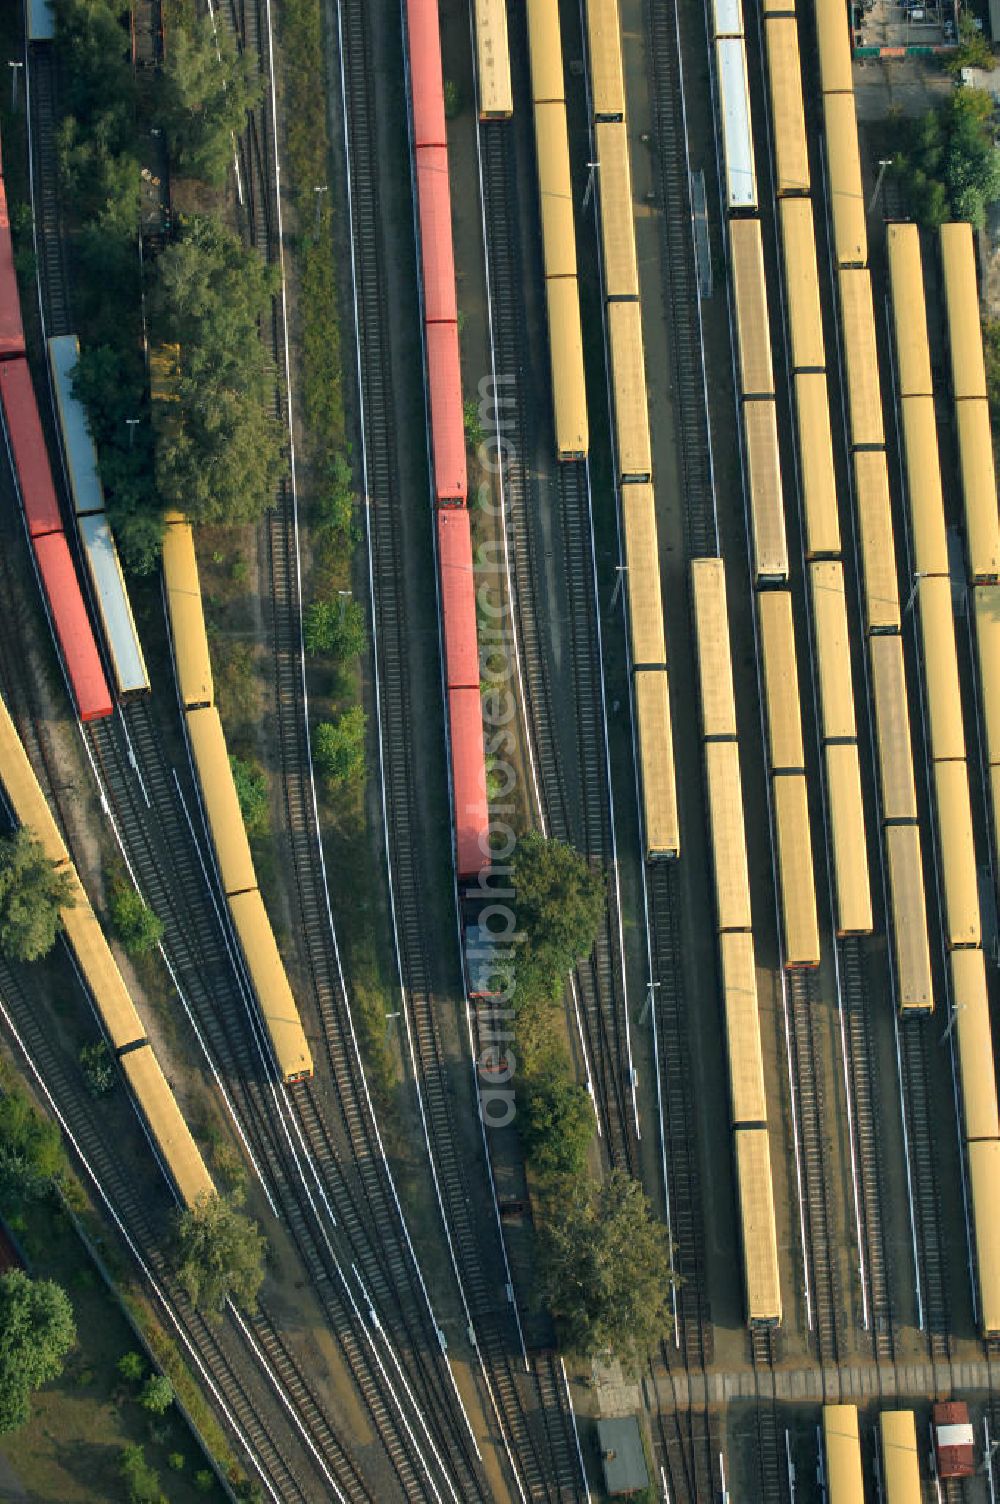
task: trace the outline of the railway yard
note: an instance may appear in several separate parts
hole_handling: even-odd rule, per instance
[[[205,13],[248,62],[260,94],[233,140],[226,213],[279,286],[261,330],[289,466],[262,521],[247,528],[274,850],[247,837],[235,775],[204,540],[185,511],[169,510],[154,584],[122,571],[85,410],[72,385],[82,325],[57,146],[66,80],[47,0],[24,0],[23,93],[5,117],[0,189],[0,401],[6,445],[0,489],[0,790],[11,828],[30,831],[73,891],[57,955],[41,971],[0,957],[3,1043],[61,1129],[112,1247],[135,1273],[263,1499],[563,1503],[608,1497],[613,1450],[600,1425],[638,1418],[635,1493],[677,1504],[996,1503],[1000,1471],[1000,1124],[995,1043],[1000,879],[1000,522],[980,310],[982,238],[963,222],[920,231],[857,114],[851,14],[842,0],[322,0],[328,183],[290,184],[281,8],[267,0],[212,0]],[[669,1237],[671,1326],[637,1364],[569,1352],[535,1288],[546,1207],[519,1133],[519,1042],[493,977],[515,926],[509,862],[529,827],[570,845],[608,878],[593,951],[569,973],[561,1034],[596,1124],[586,1174],[637,1179]],[[346,899],[313,758],[322,681],[303,634],[316,548],[299,377],[306,309],[294,268],[303,210],[328,195],[349,448],[359,521],[351,586],[369,625],[360,681],[367,726],[363,840],[375,876],[365,942],[380,953],[392,1113],[372,1081],[338,906]],[[202,1208],[223,1188],[218,1143],[246,1168],[249,1206],[271,1245],[258,1309],[206,1316],[177,1277],[166,1238],[174,1208]],[[163,923],[156,955],[134,967],[103,930],[108,851]],[[143,324],[152,428],[170,434],[186,352]],[[127,10],[136,77],[162,68],[170,7],[139,0]],[[125,1085],[113,1113],[84,1089],[75,1055],[103,1037]],[[33,256],[15,258],[10,224],[31,223]],[[139,244],[150,265],[163,246],[144,224]]]

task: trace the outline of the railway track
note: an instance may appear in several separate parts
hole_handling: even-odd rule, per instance
[[[936,1046],[929,1034],[928,1022],[921,1020],[897,1021],[897,1035],[906,1128],[913,1174],[911,1200],[916,1228],[920,1316],[926,1332],[931,1358],[945,1361],[950,1355],[950,1317],[945,1268],[945,1238],[936,1186],[934,1149],[937,1127],[931,1116],[929,1051]]]

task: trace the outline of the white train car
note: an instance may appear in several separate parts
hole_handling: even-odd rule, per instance
[[[105,513],[84,515],[78,518],[79,534],[105,637],[112,660],[119,693],[124,696],[143,693],[149,690],[149,679],[116,547]]]
[[[729,213],[756,211],[758,204],[745,45],[742,37],[720,36],[715,46],[718,92],[724,154],[726,206]]]

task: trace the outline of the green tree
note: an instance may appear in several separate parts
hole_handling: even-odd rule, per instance
[[[208,1494],[213,1491],[215,1484],[215,1479],[213,1473],[208,1469],[200,1469],[195,1475],[195,1486],[199,1492]]]
[[[164,1504],[158,1473],[146,1463],[143,1447],[137,1443],[123,1447],[119,1459],[119,1470],[128,1487],[130,1504]]]
[[[62,1371],[64,1358],[77,1339],[72,1309],[67,1293],[58,1285],[50,1281],[30,1279],[23,1271],[15,1270],[0,1277],[0,1432],[8,1432],[22,1425],[29,1418],[31,1395],[42,1385],[57,1377]]]
[[[120,1375],[130,1382],[137,1383],[143,1379],[146,1369],[145,1363],[139,1352],[131,1351],[122,1356],[118,1361],[117,1368]]]
[[[364,608],[356,601],[339,597],[333,600],[319,600],[311,603],[305,612],[304,635],[306,651],[311,655],[328,654],[341,663],[358,657],[364,652],[367,642],[366,624]]]
[[[0,1189],[24,1199],[33,1199],[45,1194],[62,1172],[64,1162],[59,1128],[52,1119],[42,1114],[22,1091],[12,1090],[0,1095]]]
[[[220,186],[233,159],[233,135],[244,130],[247,112],[260,101],[263,83],[256,75],[256,55],[240,54],[228,33],[215,27],[209,16],[174,28],[162,71],[160,97],[160,113],[178,171]]]
[[[117,881],[112,885],[109,897],[109,913],[113,930],[126,951],[134,957],[148,953],[158,947],[164,932],[164,924],[157,914],[144,902],[137,890],[125,881]]]
[[[55,7],[57,22],[56,35],[57,47],[69,64],[60,71],[60,104],[66,112],[85,118],[111,111],[120,120],[123,134],[134,127],[136,84],[122,39],[122,23],[129,10],[126,0],[57,0]]]
[[[995,425],[1000,423],[1000,319],[986,319],[983,325],[983,336],[987,386],[991,415]]]
[[[546,1221],[539,1235],[540,1291],[561,1328],[568,1348],[590,1358],[609,1350],[628,1363],[637,1362],[656,1341],[670,1332],[670,1303],[673,1280],[669,1265],[669,1246],[665,1228],[654,1219],[640,1184],[622,1171],[615,1171],[600,1186],[587,1181],[571,1182],[565,1202],[560,1205],[559,1216]]]
[[[595,1133],[595,1117],[592,1103],[587,1091],[573,1080],[566,1058],[553,1051],[524,1083],[523,1108],[517,1121],[526,1154],[536,1172],[545,1177],[579,1176],[585,1172],[587,1154]]]
[[[95,1097],[100,1097],[111,1093],[116,1081],[116,1073],[114,1064],[105,1041],[101,1040],[83,1046],[80,1051],[79,1060],[90,1094]]]
[[[343,713],[336,722],[324,722],[317,725],[313,735],[313,748],[316,766],[332,786],[358,783],[364,776],[365,764],[365,737],[366,717],[362,708],[356,706]]]
[[[960,12],[958,26],[959,42],[958,46],[948,59],[945,65],[948,72],[957,77],[965,67],[991,71],[994,65],[995,58],[990,44],[983,31],[981,23],[977,25],[975,16],[968,10],[963,8]]]
[[[606,887],[603,875],[572,847],[558,840],[548,840],[536,831],[521,838],[515,854],[513,872],[518,923],[526,934],[528,947],[538,961],[561,977],[590,952],[604,911]]]
[[[1000,197],[1000,152],[994,147],[991,121],[993,109],[991,97],[978,89],[965,88],[955,90],[942,104],[909,124],[904,131],[904,149],[895,160],[895,167],[906,188],[914,217],[927,228],[935,228],[947,218],[966,219],[979,228],[985,223],[986,205]]]
[[[230,753],[230,763],[238,799],[247,831],[252,835],[263,831],[268,827],[270,814],[267,773],[257,759],[243,759]]]
[[[345,541],[353,537],[355,530],[354,508],[356,499],[353,487],[353,479],[349,459],[344,455],[336,454],[327,462],[324,475],[325,487],[320,492],[316,504],[316,522],[318,527],[328,531],[340,539]]]
[[[163,1374],[150,1374],[139,1396],[139,1403],[148,1411],[157,1416],[164,1415],[174,1402],[174,1390],[170,1378]]]
[[[167,1465],[173,1472],[180,1472],[184,1470],[186,1464],[186,1460],[184,1454],[179,1452],[171,1452],[167,1459]]]
[[[255,1223],[240,1213],[234,1197],[204,1197],[193,1207],[182,1210],[177,1219],[174,1259],[178,1279],[194,1304],[202,1311],[219,1312],[230,1298],[255,1312],[258,1292],[263,1279],[266,1242]]]
[[[60,910],[73,904],[73,878],[69,871],[59,870],[26,828],[21,828],[13,838],[0,840],[0,951],[9,958],[21,961],[31,961],[47,954],[52,948],[61,926]]]

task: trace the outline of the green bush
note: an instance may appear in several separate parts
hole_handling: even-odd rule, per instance
[[[201,1469],[196,1473],[194,1478],[195,1486],[199,1492],[208,1494],[213,1491],[215,1484],[215,1478],[213,1473],[207,1469]]]
[[[243,759],[231,753],[230,762],[237,794],[246,829],[251,834],[260,834],[268,828],[270,821],[270,812],[267,775],[262,765],[254,758]]]
[[[537,1173],[546,1178],[571,1176],[578,1177],[585,1173],[589,1148],[594,1137],[596,1122],[592,1101],[587,1091],[574,1080],[566,1057],[553,1051],[538,1070],[523,1082],[522,1110],[517,1119],[519,1130],[527,1157]]]
[[[979,229],[985,224],[986,206],[1000,197],[1000,153],[994,145],[992,124],[993,104],[991,97],[980,89],[957,88],[941,105],[901,127],[903,144],[893,163],[909,198],[911,213],[925,228],[936,229],[947,219],[967,220]]]
[[[117,1078],[115,1066],[105,1041],[101,1040],[81,1047],[79,1058],[89,1093],[95,1097],[105,1096],[113,1090]]]
[[[119,1460],[119,1470],[127,1485],[130,1504],[164,1504],[158,1475],[155,1470],[146,1463],[143,1448],[140,1444],[132,1444],[122,1448]]]
[[[307,609],[304,620],[304,638],[306,650],[311,656],[329,655],[341,664],[358,657],[364,652],[367,643],[366,620],[362,604],[339,595],[337,599],[313,601]]]
[[[33,1280],[21,1270],[14,1270],[0,1277],[0,1433],[8,1432],[24,1424],[29,1419],[31,1395],[42,1385],[58,1377],[62,1373],[65,1356],[77,1340],[71,1302],[61,1286],[46,1280]]]
[[[20,1090],[12,1089],[0,1096],[0,1191],[17,1199],[30,1200],[44,1196],[61,1175],[65,1167],[59,1130],[55,1122],[42,1114]]]
[[[141,1354],[133,1350],[123,1355],[118,1361],[117,1366],[119,1374],[129,1382],[138,1383],[143,1379],[146,1371],[146,1365]]]
[[[167,1465],[173,1472],[180,1472],[184,1470],[186,1464],[186,1460],[184,1454],[177,1452],[171,1452],[167,1459]]]
[[[174,1401],[174,1390],[169,1378],[162,1374],[152,1374],[147,1379],[139,1397],[139,1404],[152,1414],[158,1416],[165,1414]]]
[[[109,898],[109,910],[112,928],[126,951],[131,955],[138,956],[149,953],[159,945],[164,931],[163,921],[144,902],[137,890],[126,882],[118,881],[113,884]]]
[[[13,838],[0,840],[0,951],[9,958],[20,961],[33,961],[45,955],[52,949],[61,926],[60,910],[74,903],[72,875],[67,871],[56,869],[55,863],[47,857],[41,845],[23,827]]]
[[[362,708],[357,706],[343,713],[336,722],[323,722],[316,726],[313,737],[313,748],[316,766],[331,786],[347,786],[357,783],[363,778],[365,769],[365,739],[366,717]]]

